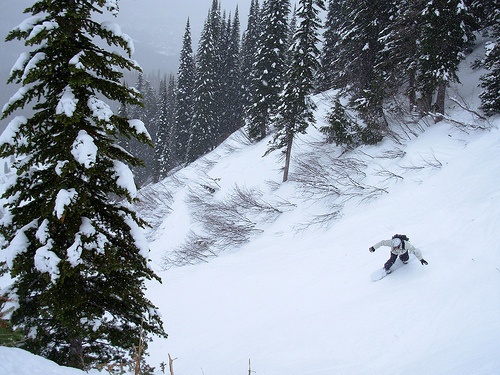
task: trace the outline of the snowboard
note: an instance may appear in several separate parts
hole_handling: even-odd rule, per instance
[[[377,270],[371,274],[371,280],[375,282],[380,280],[384,278],[388,275],[394,272],[399,268],[406,265],[400,260],[399,256],[396,261],[390,269],[391,273],[387,273],[383,266],[382,268]],[[408,263],[412,261],[412,260],[416,258],[412,255],[411,254]]]

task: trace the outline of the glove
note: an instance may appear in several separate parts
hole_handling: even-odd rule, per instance
[[[370,253],[371,252],[375,252],[375,248],[373,246],[369,248]]]
[[[428,265],[428,262],[426,260],[422,259],[420,261],[422,265]]]

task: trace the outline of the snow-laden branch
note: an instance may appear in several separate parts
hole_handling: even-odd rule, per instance
[[[93,138],[84,130],[80,130],[77,137],[73,143],[71,153],[77,162],[82,165],[86,168],[91,168],[95,164],[97,157],[98,148],[95,144]]]

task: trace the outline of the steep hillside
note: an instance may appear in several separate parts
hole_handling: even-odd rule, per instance
[[[229,375],[251,373],[263,375],[306,374],[310,375],[471,374],[499,374],[500,368],[498,345],[500,334],[500,230],[500,117],[485,120],[476,116],[479,72],[470,71],[466,61],[461,72],[462,84],[451,89],[446,119],[435,125],[430,118],[405,127],[396,116],[391,119],[394,135],[376,146],[367,146],[348,152],[324,143],[318,130],[314,128],[295,142],[290,182],[280,183],[282,162],[277,153],[264,157],[267,143],[248,144],[240,132],[235,134],[215,151],[172,176],[142,191],[145,202],[139,209],[154,224],[149,233],[153,265],[163,279],[163,284],[149,284],[148,295],[161,309],[169,339],[152,341],[148,361],[161,375],[160,364],[172,356],[175,375]],[[390,256],[387,247],[370,254],[368,247],[397,233],[407,234],[429,264],[423,267],[416,259],[377,283],[369,278]],[[319,128],[330,103],[329,94],[317,95]],[[12,357],[19,364],[18,352],[0,351],[0,370]],[[19,367],[4,367],[20,375],[32,373]]]
[[[212,153],[156,187],[167,198],[162,209],[167,214],[150,234],[153,258],[157,269],[169,268],[181,254],[197,265],[159,271],[165,283],[151,286],[149,293],[163,311],[169,340],[152,342],[151,363],[167,362],[167,352],[172,355],[176,374],[236,374],[251,370],[258,374],[494,374],[500,371],[498,351],[500,295],[500,179],[500,144],[499,119],[482,120],[461,106],[476,106],[478,74],[464,66],[461,85],[451,88],[447,119],[435,125],[430,119],[408,127],[393,125],[396,136],[377,145],[343,153],[336,147],[320,143],[321,135],[313,128],[294,147],[291,182],[280,184],[282,163],[276,154],[262,158],[267,142],[247,146],[237,134]],[[424,267],[416,260],[375,284],[369,275],[386,261],[390,250],[382,248],[372,255],[367,247],[396,233],[406,233],[430,264]],[[236,228],[243,227],[246,242],[227,244],[226,233],[210,224],[228,214]],[[239,202],[242,191],[257,198],[252,207],[230,214],[224,202]],[[328,96],[317,96],[319,126],[327,107]],[[189,248],[205,256],[206,264],[189,255]],[[226,249],[216,258],[207,258],[218,246]],[[271,206],[280,211],[279,215],[264,215]],[[220,233],[216,239],[205,234]]]

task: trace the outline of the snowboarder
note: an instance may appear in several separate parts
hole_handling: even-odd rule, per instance
[[[409,253],[413,253],[420,261],[423,266],[429,264],[423,258],[420,250],[416,248],[408,242],[409,240],[407,236],[403,235],[394,235],[391,240],[383,240],[379,242],[373,246],[369,248],[369,252],[375,252],[375,250],[382,246],[386,246],[391,247],[391,255],[389,260],[384,264],[384,268],[387,273],[391,273],[390,269],[396,260],[399,255],[402,262],[406,264],[409,260]]]

